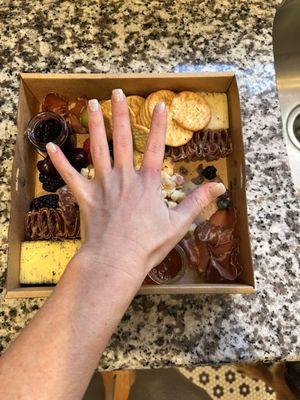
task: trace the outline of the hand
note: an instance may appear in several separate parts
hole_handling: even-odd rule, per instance
[[[94,180],[88,180],[77,172],[70,164],[60,149],[52,143],[47,144],[48,153],[56,168],[77,199],[84,224],[84,241],[82,250],[104,263],[111,268],[116,268],[132,277],[141,281],[151,268],[158,264],[182,238],[197,215],[213,200],[225,192],[225,186],[220,183],[208,183],[195,190],[175,208],[169,209],[163,200],[161,189],[160,176],[164,153],[166,125],[166,109],[164,103],[158,103],[154,109],[149,137],[141,169],[136,171],[133,165],[133,148],[128,109],[126,99],[121,89],[115,89],[112,95],[113,140],[114,148],[114,163],[112,167],[101,109],[97,100],[90,100],[88,107],[88,118],[91,146],[91,152],[95,173]]]

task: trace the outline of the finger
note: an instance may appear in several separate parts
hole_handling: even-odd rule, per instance
[[[186,231],[195,219],[204,209],[206,207],[219,196],[225,193],[226,189],[222,183],[208,183],[196,189],[177,206],[170,210],[170,216],[171,218],[181,231]]]
[[[128,107],[125,96],[122,89],[114,89],[112,93],[112,110],[113,132],[114,161],[114,167],[119,168],[129,169],[133,169],[133,147],[131,130],[130,125],[129,112]]]
[[[149,174],[153,175],[159,179],[160,179],[160,174],[163,162],[165,146],[165,139],[167,123],[167,117],[165,104],[163,102],[159,102],[155,107],[152,117],[151,126],[147,144],[146,149],[143,160],[141,170],[142,173]]]
[[[91,155],[96,176],[105,174],[111,170],[111,163],[109,149],[105,129],[102,112],[97,99],[93,99],[88,101],[88,122],[90,137],[90,145]]]
[[[80,195],[83,184],[86,180],[82,175],[73,168],[61,150],[58,146],[51,142],[46,145],[48,154],[53,164],[65,182],[70,188],[74,194],[77,199]]]

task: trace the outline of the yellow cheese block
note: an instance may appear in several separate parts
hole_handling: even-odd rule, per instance
[[[211,119],[209,123],[205,128],[206,129],[216,130],[221,129],[229,129],[228,109],[228,105],[227,96],[225,93],[209,93],[201,92],[201,94],[207,102],[211,110]]]
[[[48,241],[28,241],[21,244],[20,278],[20,284],[56,284],[60,278],[70,260],[79,248],[81,244],[81,240],[65,240],[60,242]]]

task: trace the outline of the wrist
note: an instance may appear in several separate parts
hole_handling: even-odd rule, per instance
[[[104,272],[109,279],[125,280],[134,284],[141,285],[147,273],[146,265],[146,261],[144,257],[136,251],[127,246],[113,246],[102,243],[97,243],[90,241],[85,241],[75,256],[79,263],[83,268],[84,271],[88,271],[96,280],[99,275],[103,276]]]

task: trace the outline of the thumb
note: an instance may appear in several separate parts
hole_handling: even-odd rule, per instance
[[[185,198],[179,205],[174,208],[170,209],[170,216],[176,226],[177,225],[180,229],[180,231],[187,230],[192,223],[195,219],[203,210],[206,207],[219,196],[225,193],[226,189],[223,183],[217,183],[207,183],[196,189]]]
[[[79,195],[85,179],[82,175],[73,168],[59,147],[50,141],[46,146],[48,154],[54,166],[65,182],[69,186],[77,200],[78,200]]]

